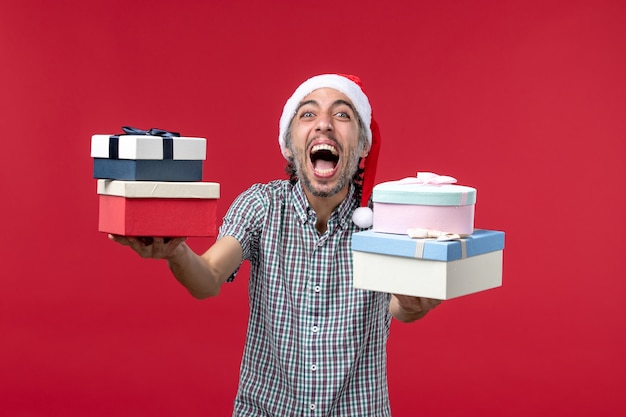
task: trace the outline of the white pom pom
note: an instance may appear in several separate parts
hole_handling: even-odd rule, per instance
[[[352,219],[355,224],[361,228],[366,229],[371,227],[373,223],[373,212],[370,208],[366,207],[360,207],[355,210],[353,214]]]

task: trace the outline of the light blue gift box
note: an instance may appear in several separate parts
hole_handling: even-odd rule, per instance
[[[434,239],[415,239],[405,235],[381,233],[370,230],[354,233],[352,239],[352,250],[357,251],[414,258],[442,261],[452,261],[504,249],[504,242],[505,232],[499,231],[476,229],[473,234],[466,238],[448,241],[438,241]]]
[[[354,233],[352,237],[353,272],[354,288],[397,294],[401,294],[445,300],[502,286],[502,267],[505,232],[476,229],[472,235],[462,239],[446,241],[439,241],[435,239],[414,239],[406,235],[392,234],[369,231]]]

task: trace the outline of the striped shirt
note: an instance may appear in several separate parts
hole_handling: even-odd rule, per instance
[[[388,294],[354,289],[352,283],[351,235],[360,229],[351,221],[352,212],[358,205],[352,186],[347,197],[331,215],[326,233],[320,235],[315,227],[316,215],[308,203],[300,183],[293,185],[285,180],[255,185],[240,195],[229,209],[220,228],[220,236],[232,236],[239,241],[243,249],[243,258],[250,261],[251,269],[249,284],[250,312],[246,343],[240,371],[240,379],[233,415],[238,417],[251,416],[390,416],[387,384],[386,346],[391,320]]]

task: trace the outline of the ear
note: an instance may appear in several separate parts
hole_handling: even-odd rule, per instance
[[[287,159],[293,158],[293,155],[291,151],[288,146],[285,146],[283,150],[283,156]]]
[[[371,148],[371,146],[368,142],[365,147],[363,149],[360,154],[360,157],[363,158],[367,157]]]

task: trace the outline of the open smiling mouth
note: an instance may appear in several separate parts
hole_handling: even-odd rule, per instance
[[[339,158],[338,152],[334,146],[327,144],[319,144],[312,147],[310,153],[310,158],[313,168],[315,174],[319,176],[331,176],[336,169]]]

